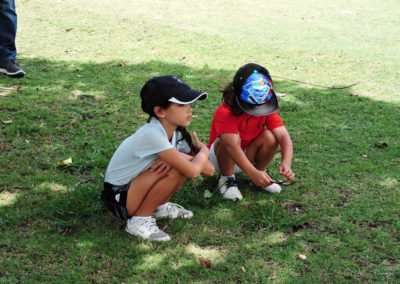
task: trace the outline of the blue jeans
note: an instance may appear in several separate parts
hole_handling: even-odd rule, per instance
[[[0,61],[6,61],[10,59],[16,59],[16,52],[15,39],[17,28],[17,16],[15,8],[15,0],[0,0]]]

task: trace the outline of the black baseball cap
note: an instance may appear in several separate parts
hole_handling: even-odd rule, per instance
[[[278,101],[273,89],[273,83],[270,75],[267,69],[255,63],[249,63],[240,67],[236,73],[233,80],[233,87],[237,103],[243,111],[249,114],[257,116],[264,116],[273,113],[278,107]]]
[[[179,104],[189,104],[197,100],[203,100],[207,98],[207,93],[190,88],[184,81],[174,76],[170,75],[155,77],[148,80],[142,88],[140,93],[142,109],[147,113],[153,112],[154,107],[163,105],[168,102],[171,102]]]

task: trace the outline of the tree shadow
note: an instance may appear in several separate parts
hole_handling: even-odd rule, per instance
[[[5,252],[4,267],[10,268],[22,262],[19,276],[12,276],[3,270],[4,279],[50,281],[56,277],[69,281],[85,279],[89,281],[149,281],[163,279],[167,282],[199,280],[224,275],[228,281],[263,281],[264,274],[258,271],[269,265],[275,270],[283,262],[290,266],[285,276],[288,281],[296,279],[296,275],[314,267],[301,267],[292,261],[293,247],[299,250],[302,240],[292,238],[288,247],[284,241],[300,230],[307,230],[310,235],[332,230],[326,222],[340,206],[342,222],[354,222],[358,224],[378,223],[387,231],[391,231],[390,220],[395,215],[400,167],[398,134],[400,127],[395,121],[399,117],[400,106],[351,95],[347,90],[336,91],[306,87],[293,82],[276,80],[275,87],[280,93],[287,93],[280,101],[280,112],[294,143],[295,155],[293,165],[297,182],[280,195],[268,195],[248,186],[243,175],[239,180],[245,200],[240,203],[226,203],[214,189],[218,177],[189,181],[171,200],[195,211],[195,217],[191,221],[178,220],[159,223],[175,238],[168,244],[151,243],[133,238],[124,232],[124,222],[116,220],[102,205],[99,199],[104,173],[110,158],[121,141],[147,121],[140,107],[139,91],[144,82],[152,76],[172,74],[181,78],[192,87],[209,92],[209,100],[194,104],[195,119],[189,129],[196,131],[202,141],[207,142],[213,113],[222,100],[218,90],[233,77],[235,70],[203,68],[193,69],[183,64],[154,61],[138,64],[123,62],[56,62],[34,58],[23,62],[28,75],[24,79],[16,80],[0,77],[0,85],[17,87],[19,91],[7,91],[7,96],[0,98],[1,120],[12,120],[11,124],[1,125],[3,143],[1,147],[0,194],[5,197],[0,208],[2,237],[0,245]],[[217,260],[210,269],[202,268],[196,259],[201,253]],[[381,224],[378,216],[382,206],[386,206],[386,223]],[[73,164],[62,167],[57,166],[57,162],[72,156]],[[278,156],[271,165],[271,174],[277,179]],[[205,188],[213,192],[213,198],[204,198]],[[34,262],[40,264],[40,269],[32,270],[28,265]],[[265,256],[273,248],[284,253]],[[255,267],[246,265],[255,260]],[[67,259],[67,264],[61,263],[61,259]],[[350,244],[343,244],[344,250]]]

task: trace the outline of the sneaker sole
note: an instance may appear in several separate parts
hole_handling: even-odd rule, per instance
[[[155,241],[169,241],[172,239],[167,235],[166,237],[158,239],[152,239],[148,237],[144,237],[140,235],[136,234],[133,233],[128,230],[128,228],[125,228],[126,232],[134,236],[139,237],[146,240]]]
[[[237,198],[233,199],[223,197],[224,200],[233,202],[237,202],[241,200],[242,199]]]
[[[281,190],[277,192],[271,192],[267,190],[263,190],[264,193],[271,194],[279,194],[283,192],[283,190]]]
[[[13,73],[9,72],[5,69],[0,69],[0,73],[2,73],[8,76],[13,77],[22,77],[26,74],[25,73],[24,71],[18,71]]]
[[[168,216],[163,216],[161,217],[151,216],[157,220],[163,220],[168,219],[172,220],[177,219],[190,219],[194,216],[193,215],[189,216],[190,215],[184,215],[179,217],[173,218],[172,218]]]

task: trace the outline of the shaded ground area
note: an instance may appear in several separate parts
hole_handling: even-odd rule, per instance
[[[0,276],[5,282],[53,281],[58,278],[68,282],[85,281],[103,282],[150,281],[205,281],[222,277],[230,282],[261,282],[268,280],[309,282],[378,281],[399,281],[399,215],[400,145],[398,139],[400,106],[352,95],[348,90],[336,91],[308,87],[293,82],[276,80],[276,91],[288,94],[280,99],[280,112],[294,142],[295,153],[293,168],[296,173],[296,184],[285,188],[283,195],[266,195],[249,186],[245,175],[238,180],[245,199],[239,203],[225,203],[214,189],[217,177],[189,181],[172,199],[195,212],[193,220],[166,221],[160,224],[174,239],[168,244],[151,243],[134,238],[124,232],[124,223],[114,218],[101,204],[99,198],[104,173],[112,154],[121,141],[145,122],[147,118],[140,109],[139,89],[149,77],[169,73],[182,78],[193,87],[207,91],[210,95],[208,101],[194,104],[195,119],[189,129],[196,130],[202,141],[207,142],[213,112],[222,100],[217,90],[230,80],[235,70],[191,69],[184,65],[153,61],[137,65],[130,65],[123,62],[87,63],[25,59],[22,66],[30,71],[26,78],[17,81],[1,77],[0,85],[19,87],[19,91],[4,91],[0,101],[0,120],[13,122],[1,125],[0,165],[1,229],[0,246],[3,253]],[[211,270],[199,265],[198,256],[204,256],[211,260]],[[72,157],[73,164],[59,168],[56,162]],[[277,179],[278,158],[270,168],[271,175]],[[210,200],[202,196],[206,188],[215,194]]]

